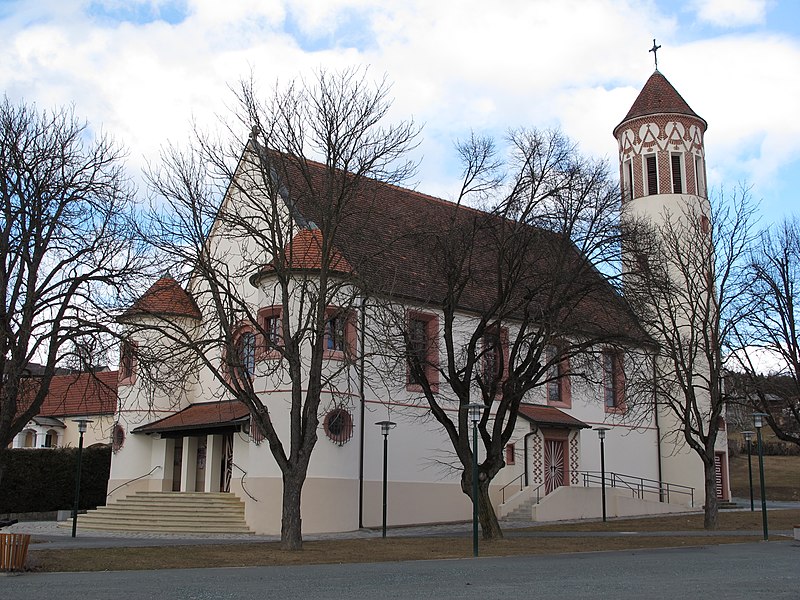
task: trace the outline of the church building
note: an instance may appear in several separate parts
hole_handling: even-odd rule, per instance
[[[334,275],[342,277],[360,268],[382,273],[385,293],[349,302],[344,312],[331,303],[323,368],[330,372],[320,405],[318,434],[301,495],[303,533],[346,531],[381,526],[384,442],[388,443],[387,469],[388,525],[393,526],[470,520],[473,506],[462,490],[460,470],[452,468],[452,442],[420,397],[421,389],[402,359],[388,357],[377,333],[388,329],[375,315],[391,286],[393,307],[400,303],[411,341],[428,340],[419,348],[433,379],[448,359],[442,354],[445,316],[425,278],[431,259],[428,249],[403,236],[403,230],[419,222],[446,223],[451,206],[449,202],[396,186],[373,182],[364,196],[370,218],[345,225],[353,231],[335,246]],[[272,535],[281,532],[282,477],[265,437],[247,406],[229,396],[207,369],[191,374],[180,388],[154,390],[136,357],[147,348],[160,347],[169,356],[170,339],[156,335],[165,323],[200,340],[207,318],[203,287],[190,279],[184,286],[165,274],[119,320],[132,334],[121,353],[117,412],[121,443],[112,458],[108,506],[80,518],[80,528],[117,529],[144,527],[166,531],[246,531]],[[596,377],[570,376],[569,370],[528,392],[519,408],[516,425],[503,453],[505,465],[493,479],[489,494],[500,519],[553,520],[600,516],[601,449],[608,496],[605,508],[611,517],[695,510],[703,504],[703,464],[674,436],[675,420],[664,410],[628,411],[625,382],[632,367],[620,352],[600,348]],[[613,133],[618,145],[623,219],[632,215],[657,220],[687,204],[707,205],[704,122],[657,69]],[[282,361],[270,348],[281,336],[284,305],[276,300],[277,272],[270,264],[245,265],[242,255],[220,226],[212,228],[208,247],[227,256],[260,326],[255,329],[242,324],[234,333],[243,370],[281,432],[289,431],[290,393]],[[282,209],[298,228],[290,239],[293,273],[314,274],[323,243],[314,209],[288,185],[281,191]],[[621,297],[610,286],[578,313],[583,322],[603,323],[612,333],[633,332],[631,344],[653,344]],[[718,498],[729,499],[725,432],[718,439]],[[478,317],[472,308],[484,298],[476,287],[473,303],[457,314],[466,324]],[[148,503],[158,515],[137,526],[136,517]],[[224,352],[210,349],[209,366],[225,362]],[[237,202],[235,191],[224,201]],[[379,424],[391,420],[390,432]]]

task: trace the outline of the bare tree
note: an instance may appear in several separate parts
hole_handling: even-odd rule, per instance
[[[745,291],[746,316],[743,324],[737,331],[744,351],[736,353],[737,366],[744,370],[744,376],[736,379],[741,383],[741,398],[749,409],[765,413],[767,422],[779,439],[800,445],[800,316],[796,305],[798,289],[800,285],[800,223],[795,219],[787,219],[773,229],[764,231],[750,256],[748,274],[748,285]],[[767,367],[756,364],[756,354],[773,364]]]
[[[228,133],[243,129],[251,134],[245,144],[234,136],[228,145],[198,133],[194,147],[185,153],[174,147],[165,152],[163,165],[149,175],[152,186],[164,208],[154,212],[148,236],[177,273],[188,273],[188,286],[202,318],[200,323],[161,313],[128,325],[160,340],[156,346],[138,348],[140,357],[154,351],[162,364],[145,375],[155,388],[192,382],[211,382],[210,391],[219,398],[240,400],[250,409],[252,426],[264,434],[283,479],[281,542],[283,549],[302,549],[300,502],[309,462],[316,443],[322,398],[327,390],[335,402],[343,401],[337,394],[352,385],[352,372],[359,350],[354,342],[355,308],[362,298],[357,279],[359,267],[339,252],[341,222],[354,216],[369,220],[369,210],[362,201],[376,181],[399,184],[414,172],[414,165],[402,159],[413,146],[419,129],[411,121],[382,126],[390,106],[387,81],[370,82],[364,70],[348,70],[338,73],[319,72],[314,79],[295,81],[276,90],[262,103],[253,81],[242,82],[237,91],[237,124]],[[288,388],[288,409],[270,410],[262,389]]]
[[[490,483],[504,466],[504,449],[514,432],[520,404],[538,387],[568,385],[568,378],[590,377],[603,345],[648,342],[614,287],[618,271],[611,258],[617,256],[619,192],[604,163],[585,159],[568,139],[556,131],[522,130],[510,132],[508,159],[501,159],[492,140],[477,137],[456,146],[465,164],[462,188],[452,206],[442,210],[443,221],[423,225],[411,235],[430,258],[422,279],[434,283],[425,305],[442,313],[441,340],[426,335],[423,325],[397,310],[393,326],[402,344],[397,354],[434,418],[441,424],[455,452],[463,493],[472,498],[472,478],[478,477],[479,517],[484,538],[503,537],[489,494]],[[483,406],[478,428],[484,456],[474,474],[468,404],[475,402]]]
[[[89,127],[75,117],[72,109],[39,112],[34,106],[13,103],[5,97],[0,105],[0,200],[3,217],[0,233],[0,323],[0,372],[3,378],[0,394],[0,447],[6,447],[41,407],[60,364],[86,369],[116,345],[113,311],[128,303],[146,256],[132,241],[130,221],[133,190],[123,170],[122,153],[107,136],[92,138]],[[41,363],[42,368],[32,369],[33,363]]]
[[[673,213],[665,210],[658,221],[628,219],[626,237],[626,258],[629,268],[626,278],[626,296],[632,304],[643,326],[658,343],[658,353],[654,361],[654,372],[643,385],[653,388],[656,408],[669,416],[673,425],[662,433],[684,443],[702,459],[704,474],[704,528],[714,529],[717,522],[717,493],[715,471],[715,448],[729,397],[722,381],[726,359],[732,349],[736,347],[735,328],[742,322],[744,311],[740,298],[746,286],[745,270],[747,254],[751,240],[752,209],[747,190],[741,190],[728,201],[722,196],[716,201],[699,204],[684,202],[681,209]]]

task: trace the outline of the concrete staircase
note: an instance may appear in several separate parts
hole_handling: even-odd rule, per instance
[[[532,521],[532,514],[533,506],[538,503],[537,498],[534,496],[524,501],[518,506],[507,514],[504,518],[504,520],[511,521],[524,521],[528,522]]]
[[[239,498],[230,493],[174,492],[137,492],[108,505],[78,516],[78,528],[82,530],[95,530],[125,532],[213,534],[235,533],[244,534],[252,533],[245,521],[245,505]],[[71,527],[71,521],[60,522],[58,527]]]

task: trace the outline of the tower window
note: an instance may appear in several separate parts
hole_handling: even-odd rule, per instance
[[[697,195],[702,197],[706,197],[706,192],[705,177],[703,161],[702,157],[696,155],[695,160],[695,177],[697,188]]]
[[[680,194],[685,192],[682,171],[682,154],[672,154],[671,157],[672,181],[673,194]]]
[[[646,156],[647,194],[649,195],[658,194],[658,185],[657,162],[655,155]]]
[[[239,372],[252,380],[255,370],[256,335],[250,331],[245,331],[238,339],[236,344],[238,365]]]
[[[626,160],[623,165],[623,200],[626,201],[633,199],[633,173],[632,160]]]

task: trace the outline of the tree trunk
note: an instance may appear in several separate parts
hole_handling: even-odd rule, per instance
[[[281,549],[293,551],[302,550],[302,524],[300,507],[302,487],[305,475],[301,472],[284,473],[283,482],[282,507]]]
[[[705,492],[704,515],[704,528],[708,530],[713,530],[717,528],[718,508],[718,503],[716,489],[716,470],[713,455],[709,461],[704,460]]]
[[[489,488],[490,480],[479,480],[478,492],[479,500],[479,507],[478,514],[482,532],[482,536],[484,540],[497,539],[502,539],[503,535],[489,494]]]

